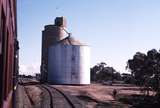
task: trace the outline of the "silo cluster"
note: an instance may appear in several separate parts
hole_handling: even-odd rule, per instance
[[[42,33],[42,51],[41,70],[41,81],[48,82],[52,84],[90,84],[90,49],[88,45],[83,44],[78,40],[74,39],[71,35],[71,34],[66,31],[66,19],[63,17],[57,17],[55,20],[55,24],[53,25],[49,25],[45,26],[45,30]]]

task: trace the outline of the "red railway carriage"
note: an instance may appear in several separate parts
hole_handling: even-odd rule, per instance
[[[16,8],[16,0],[0,0],[0,107],[5,108],[9,108],[13,107],[13,98],[14,90],[16,83],[16,77],[18,73],[18,48],[17,33]]]

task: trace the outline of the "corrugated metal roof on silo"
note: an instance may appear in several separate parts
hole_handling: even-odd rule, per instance
[[[58,42],[59,43],[66,45],[86,45],[82,43],[78,40],[71,36],[69,36],[65,38]]]

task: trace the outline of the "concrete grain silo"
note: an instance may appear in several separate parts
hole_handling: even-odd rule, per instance
[[[47,81],[48,71],[48,50],[49,46],[50,46],[57,43],[59,41],[63,39],[64,37],[64,31],[61,29],[66,27],[66,21],[64,17],[57,17],[55,20],[55,24],[46,25],[44,28],[44,30],[42,32],[42,50],[41,55],[42,53],[41,58],[41,82],[45,82]]]
[[[67,32],[63,26],[62,28],[61,25],[61,21],[63,22],[63,20],[60,20],[58,27],[61,27],[61,28],[61,32],[60,32],[61,34],[63,30],[64,31],[68,33],[68,36],[60,36],[56,35],[57,37],[61,37],[61,39],[57,40],[54,41],[56,42],[48,46],[47,57],[48,57],[47,62],[47,72],[46,76],[47,78],[47,82],[54,84],[90,84],[90,47],[73,38],[73,37],[69,35],[71,34]],[[55,22],[56,24],[56,21]]]

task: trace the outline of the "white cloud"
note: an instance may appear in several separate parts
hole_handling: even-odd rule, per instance
[[[40,73],[40,64],[36,63],[32,63],[34,64],[20,64],[20,71],[19,69],[20,74],[31,75],[35,75],[35,73]]]

